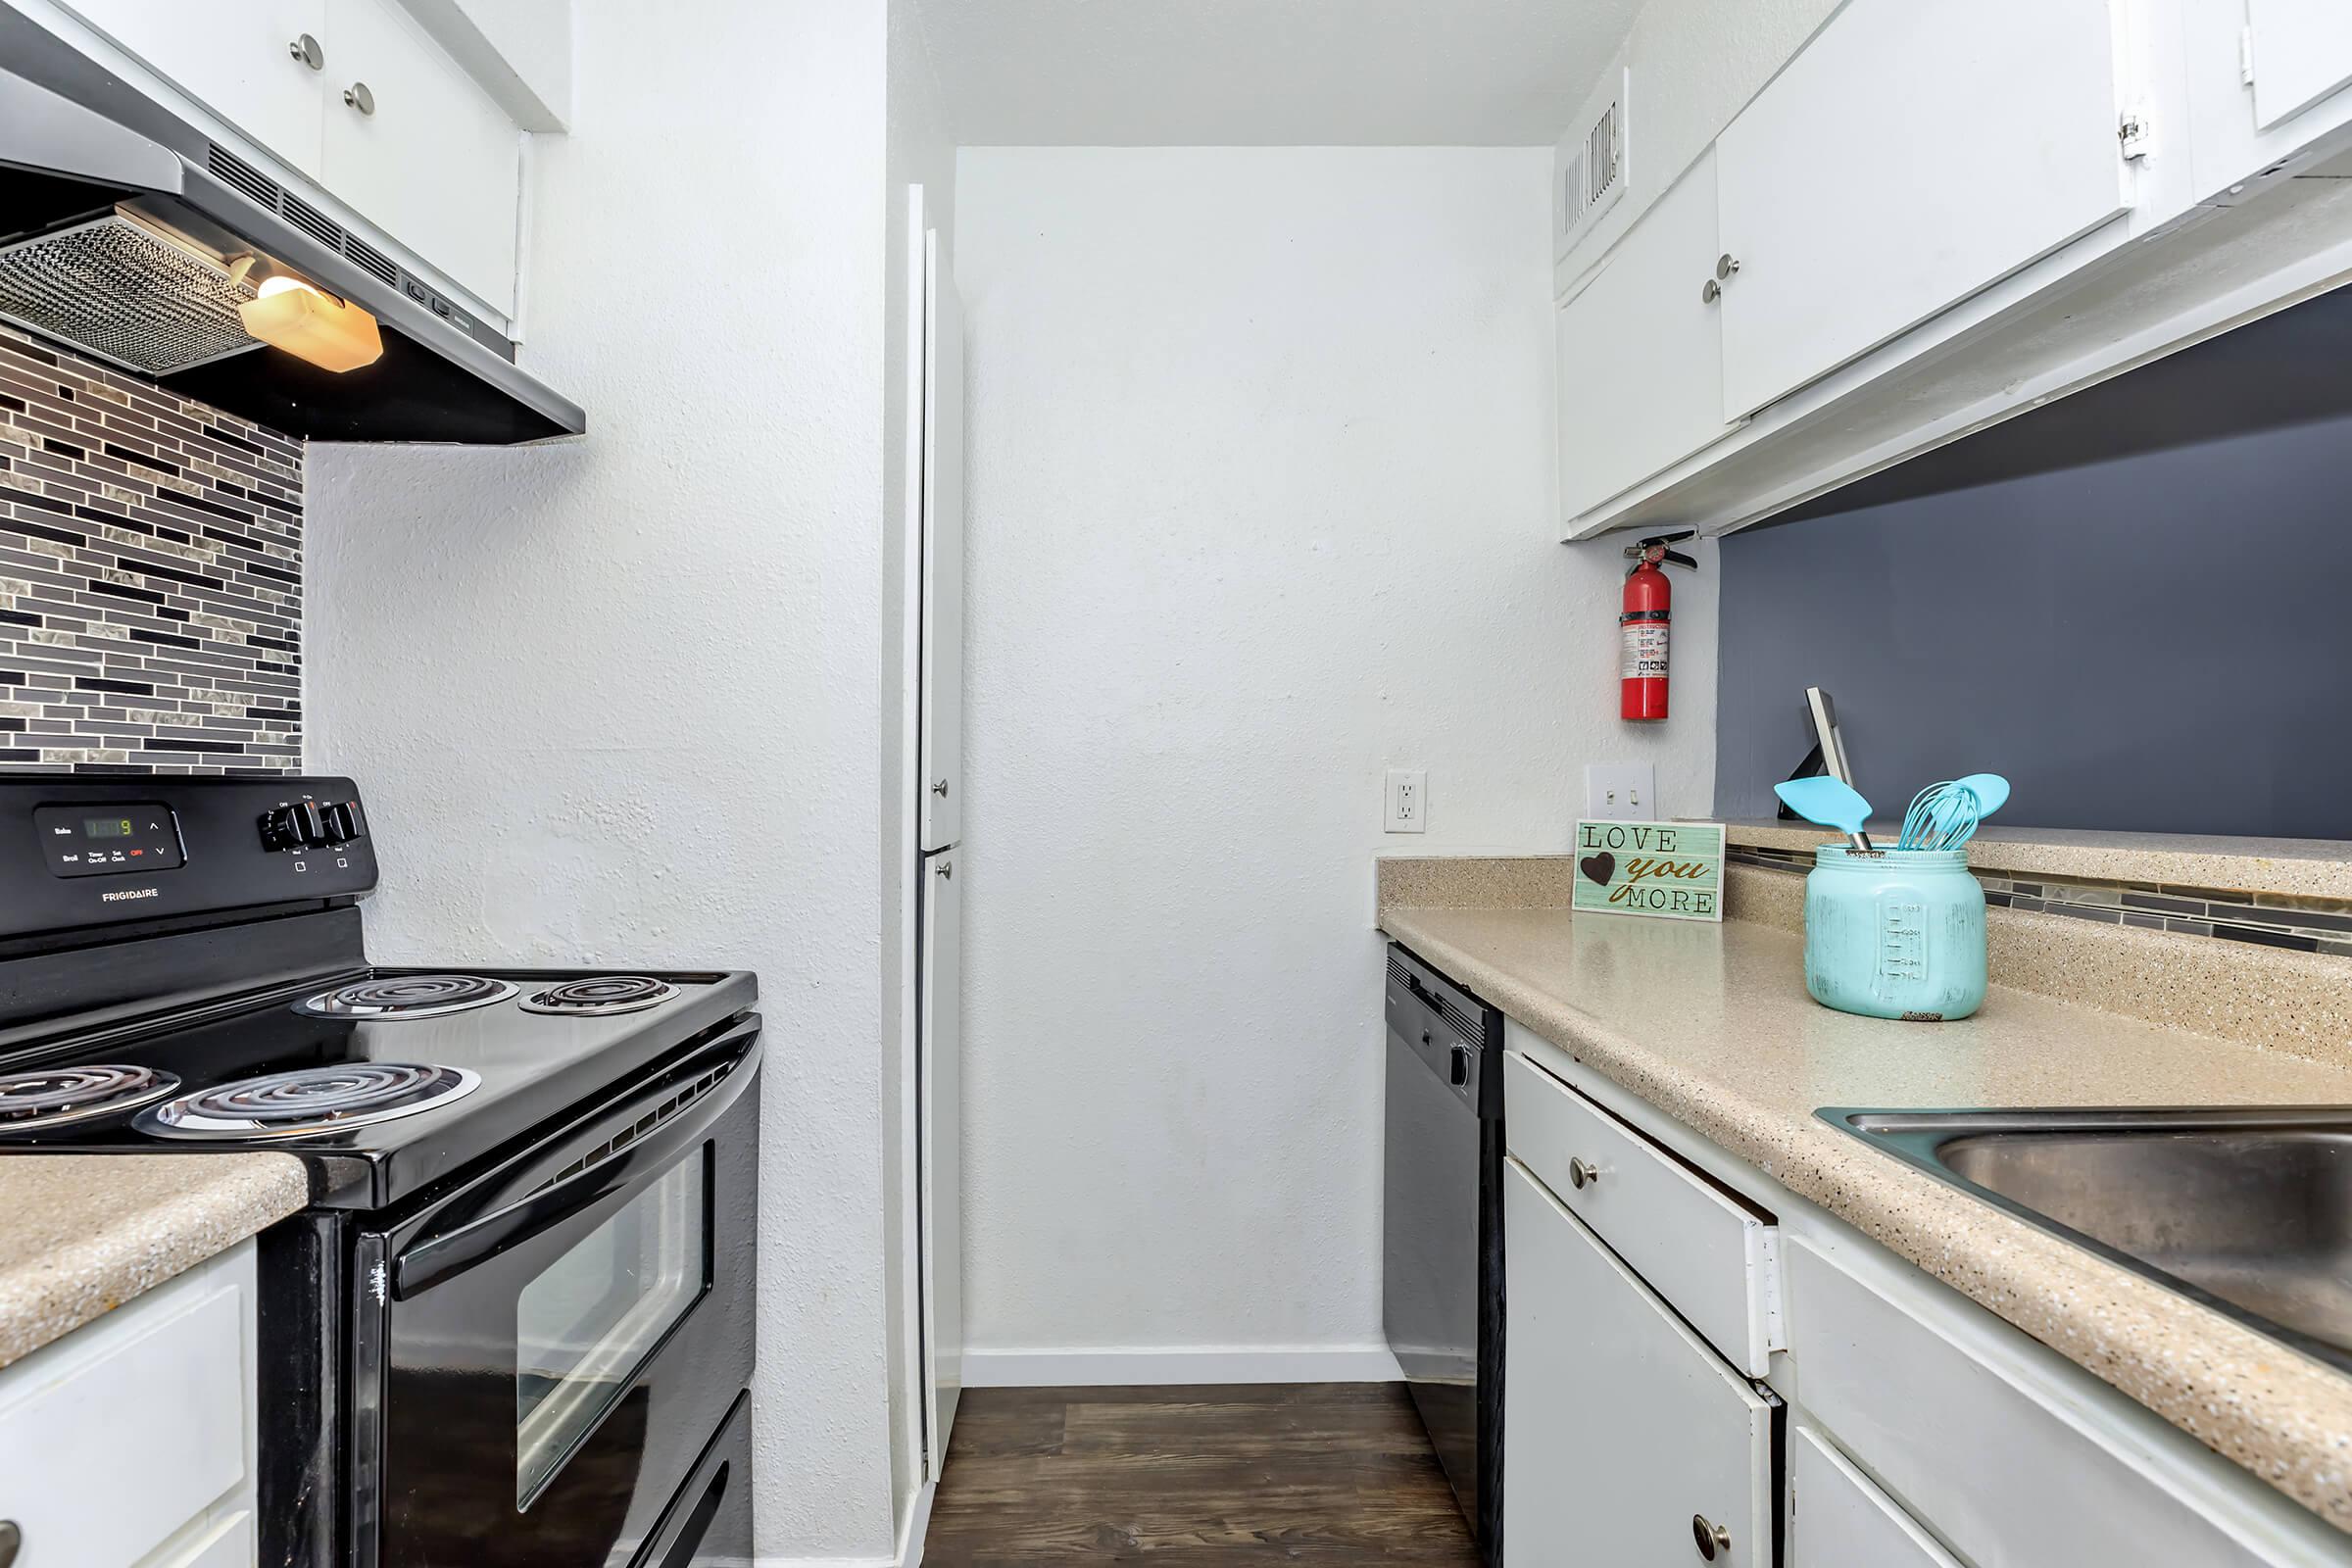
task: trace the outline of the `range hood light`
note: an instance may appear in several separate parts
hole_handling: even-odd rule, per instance
[[[254,299],[241,303],[238,309],[244,327],[253,337],[327,370],[341,373],[372,364],[382,356],[383,347],[376,319],[364,309],[328,295],[297,277],[281,274],[261,281]]]

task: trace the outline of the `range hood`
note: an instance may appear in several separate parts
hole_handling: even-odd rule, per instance
[[[182,394],[294,436],[332,441],[513,444],[582,433],[584,411],[518,368],[513,343],[423,277],[410,256],[347,230],[305,193],[210,137],[16,11],[0,8],[0,318]],[[300,280],[375,318],[383,355],[361,368],[332,372],[247,335],[238,310],[270,275]]]

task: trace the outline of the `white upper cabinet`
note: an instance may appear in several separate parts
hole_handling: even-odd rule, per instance
[[[2120,215],[2129,206],[2110,0],[1851,0],[1724,131],[1717,144],[1721,245],[1728,259],[1721,302],[1724,416],[1750,415]],[[2345,0],[2298,0],[2315,12]]]
[[[322,74],[337,65],[323,47],[325,0],[241,0],[229,6],[207,6],[180,0],[71,0],[80,17],[127,53],[304,174],[318,176],[322,126],[318,100]],[[307,59],[322,60],[315,71]]]
[[[179,0],[67,0],[91,28],[274,158],[305,176],[496,313],[511,318],[514,308],[523,132],[497,100],[392,0],[245,0],[214,8]]]
[[[2251,71],[2256,126],[2266,131],[2352,82],[2352,5],[2345,0],[2247,0],[2246,67]]]
[[[328,35],[332,40],[322,155],[323,182],[329,191],[502,313],[514,311],[522,134],[498,107],[401,14],[378,0],[326,0]]]
[[[1561,504],[1569,520],[1725,434],[1720,313],[1701,293],[1718,252],[1716,161],[1710,152],[1676,183],[1559,307],[1556,322]]]

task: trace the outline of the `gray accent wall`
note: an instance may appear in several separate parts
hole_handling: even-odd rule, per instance
[[[2200,380],[2191,355],[1997,428],[1782,520],[1723,540],[1717,811],[1728,816],[1771,815],[1771,788],[1807,750],[1801,689],[1819,683],[1834,694],[1859,786],[1884,814],[1896,815],[1918,785],[1979,769],[2007,773],[2016,792],[2003,820],[2020,825],[2352,839],[2352,416],[2338,413],[2199,440],[2181,400],[2242,409],[2230,379],[2282,344],[2234,340],[2304,333],[2337,385],[2352,388],[2335,322],[2292,313],[2198,351],[2214,373]],[[2147,428],[2170,421],[2170,443],[2148,446]],[[2315,407],[2273,411],[2289,421]]]

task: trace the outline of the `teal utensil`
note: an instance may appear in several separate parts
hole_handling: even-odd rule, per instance
[[[1852,849],[1863,855],[1878,854],[1864,829],[1872,810],[1871,804],[1851,786],[1838,779],[1825,775],[1786,781],[1775,785],[1775,794],[1798,815],[1817,824],[1832,827],[1845,834]]]
[[[1961,849],[1975,834],[1983,819],[2005,803],[2009,795],[2008,781],[1999,775],[1984,773],[1929,786],[1914,797],[1906,813],[1898,848],[1905,851],[1949,851]]]
[[[1954,782],[1973,791],[1977,797],[1980,822],[1995,813],[2009,800],[2011,789],[2009,781],[2001,775],[1989,773],[1979,773],[1965,776]]]

